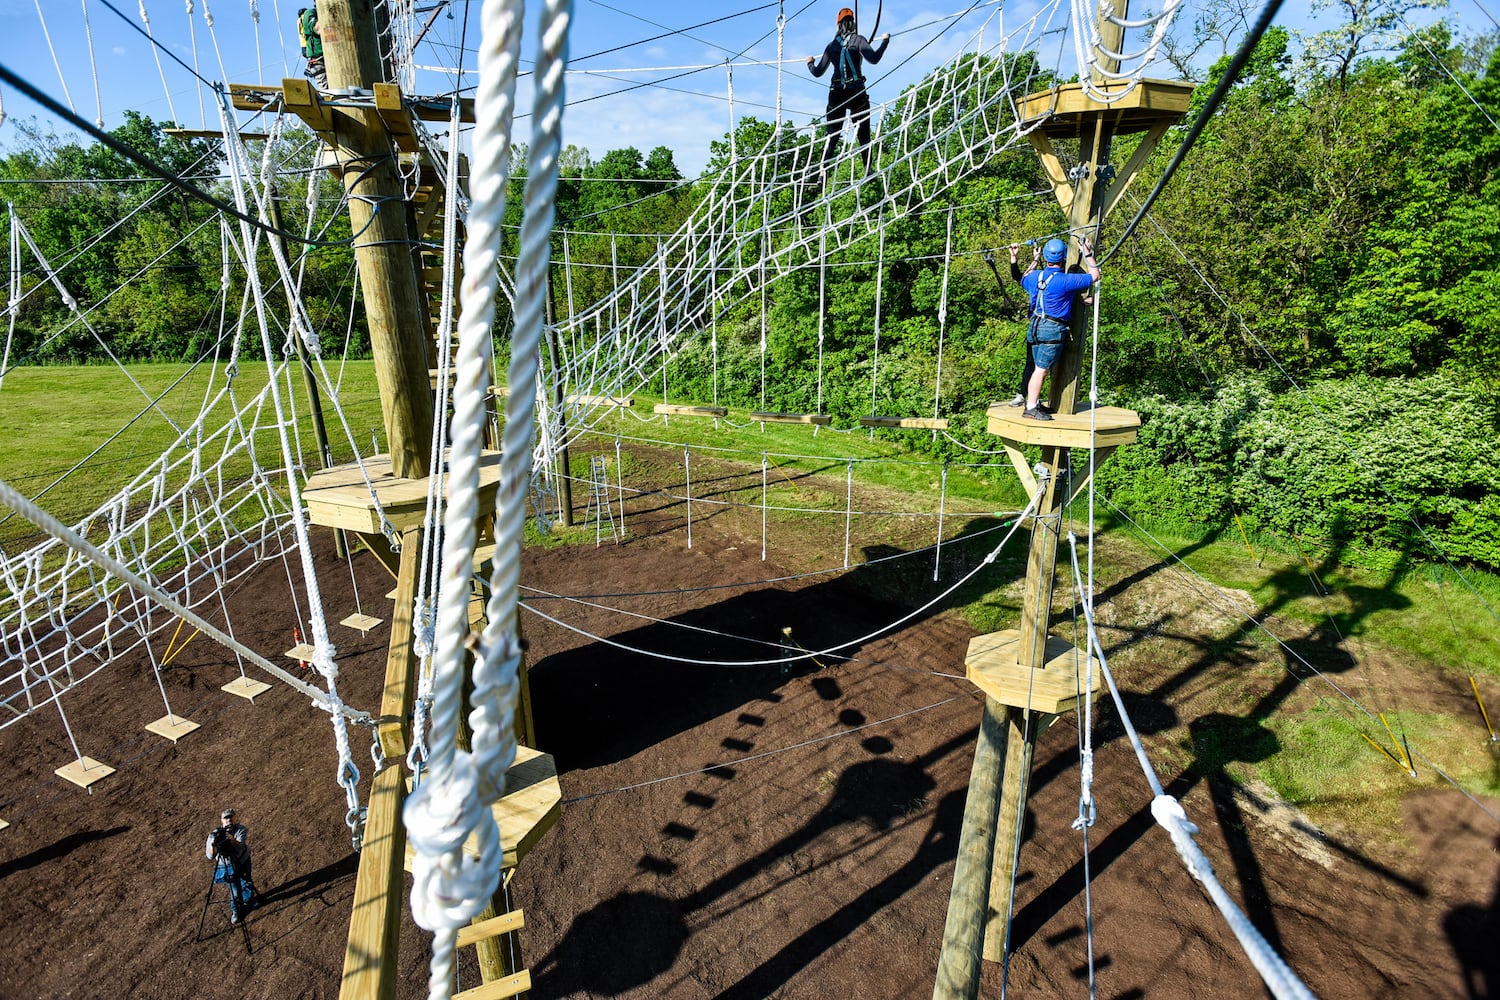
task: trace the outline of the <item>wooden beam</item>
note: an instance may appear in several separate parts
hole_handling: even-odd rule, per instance
[[[1075,472],[1072,487],[1063,505],[1068,506],[1088,484],[1097,468],[1116,450],[1116,446],[1100,447],[1091,453],[1088,465],[1081,475]]]
[[[1129,188],[1140,167],[1145,164],[1161,139],[1172,125],[1172,121],[1163,121],[1150,128],[1127,162],[1117,175],[1109,189],[1101,217],[1107,217]]]
[[[948,429],[949,421],[945,418],[903,417],[885,416],[869,416],[859,418],[859,423],[866,427],[921,429]]]
[[[663,404],[654,405],[653,412],[661,414],[672,415],[706,417],[723,417],[727,415],[728,411],[726,407],[712,406],[698,406],[678,404]]]
[[[1016,445],[1009,441],[1001,441],[1025,490],[1028,498],[1034,496],[1037,490],[1037,483],[1027,457]]]
[[[1027,133],[1027,137],[1037,154],[1054,191],[1055,196],[1064,214],[1070,214],[1074,197],[1073,189],[1067,173],[1063,167],[1047,135],[1039,130]]]
[[[355,890],[340,992],[341,1000],[369,1000],[396,996],[400,919],[404,881],[402,870],[406,839],[400,816],[406,793],[403,768],[395,762],[373,777]]]
[[[412,529],[402,535],[401,562],[392,619],[377,735],[385,755],[392,759],[404,759],[410,744],[410,729],[416,684],[417,660],[414,643],[414,600],[420,580],[419,562],[422,536],[421,529]]]
[[[284,107],[299,117],[331,144],[335,143],[335,123],[331,111],[323,105],[319,92],[305,79],[285,78],[280,89]]]
[[[987,875],[991,868],[1004,757],[1009,730],[1005,720],[1006,707],[986,699],[971,772],[934,993],[934,1000],[976,1000],[982,975],[985,916],[989,910],[991,880]]]
[[[411,116],[403,100],[398,83],[378,82],[373,85],[376,112],[401,151],[405,153],[417,153],[421,148],[412,127]]]
[[[813,413],[802,413],[768,412],[753,412],[750,419],[761,422],[813,425],[818,426],[828,426],[831,422],[831,417],[825,414]]]

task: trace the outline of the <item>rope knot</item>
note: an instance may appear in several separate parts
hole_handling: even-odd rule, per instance
[[[472,755],[462,751],[455,753],[450,766],[417,787],[404,805],[403,819],[414,848],[412,906],[414,921],[426,930],[455,929],[466,924],[488,904],[499,883],[500,865],[498,831],[489,810],[481,806],[477,793],[478,776]],[[478,833],[479,857],[466,856],[460,852],[470,832]]]

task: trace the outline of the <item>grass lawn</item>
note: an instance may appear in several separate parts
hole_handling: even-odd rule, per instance
[[[141,364],[129,366],[129,375],[114,365],[21,367],[6,374],[0,390],[0,477],[65,523],[77,523],[128,484],[178,440],[208,406],[204,427],[210,432],[225,423],[233,408],[228,396],[218,396],[224,385],[223,365]],[[334,461],[348,461],[353,451],[336,415],[341,408],[362,450],[370,452],[370,429],[382,425],[372,362],[350,362],[342,368],[333,360],[327,366],[338,392],[339,408],[326,388],[320,392]],[[293,371],[290,383],[282,377],[283,398],[297,415],[296,430],[305,462],[317,465],[315,440],[301,374]],[[265,388],[269,376],[265,363],[244,362],[234,382],[234,397],[243,408]],[[0,525],[0,547],[11,552],[36,536],[36,528],[8,511]],[[268,404],[256,421],[267,426],[254,436],[258,454],[280,456],[279,436],[272,425],[275,409]],[[248,475],[250,461],[242,456],[231,460],[226,470],[232,475]]]

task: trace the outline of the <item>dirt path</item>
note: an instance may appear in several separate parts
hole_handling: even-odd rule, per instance
[[[511,891],[527,918],[521,942],[540,997],[919,997],[931,995],[980,707],[972,688],[958,677],[971,630],[953,610],[942,610],[832,656],[794,668],[692,666],[607,647],[529,615],[526,620],[539,741],[557,760],[567,801],[560,821],[517,873]],[[204,725],[175,748],[140,730],[164,711],[147,663],[119,662],[64,703],[84,751],[120,769],[88,795],[51,775],[73,755],[55,711],[0,730],[10,773],[0,805],[0,924],[6,931],[0,997],[333,997],[337,991],[355,877],[327,719],[281,685],[249,704],[217,690],[237,673],[231,657],[197,639],[162,674],[176,711]],[[1391,836],[1380,842],[1320,831],[1259,787],[1238,788],[1219,771],[1166,764],[1157,774],[1202,829],[1199,840],[1229,890],[1319,997],[1475,998],[1500,994],[1500,860],[1495,823],[1456,791],[1409,794]],[[1066,719],[1041,739],[1017,887],[1009,984],[1017,996],[1087,995],[1090,939],[1099,997],[1239,997],[1263,995],[1238,945],[1149,818],[1149,792],[1112,711],[1102,707],[1096,739],[1096,824],[1087,832],[1091,893],[1084,895],[1077,727]],[[679,506],[662,497],[637,502],[629,545],[528,551],[523,582],[546,593],[669,592],[596,601],[645,618],[529,595],[535,607],[629,647],[710,661],[774,657],[783,627],[809,649],[864,635],[924,603],[969,563],[960,551],[932,583],[932,563],[714,590],[690,590],[786,575],[842,549],[842,536],[811,519],[777,526],[777,549],[796,558],[762,563],[758,530],[727,516],[698,520],[688,550]],[[1156,747],[1190,749],[1205,729],[1251,740],[1255,733],[1218,698],[1224,669],[1274,678],[1279,662],[1252,648],[1194,666],[1202,651],[1180,636],[1210,634],[1223,622],[1189,593],[1159,582],[1150,604],[1171,610],[1170,622],[1147,615],[1135,580],[1101,603],[1133,715]],[[257,881],[268,903],[249,920],[250,955],[218,903],[204,911],[209,872],[201,841],[229,802],[251,828]],[[274,563],[230,597],[237,636],[273,653],[291,647],[286,570]],[[340,629],[341,691],[353,705],[373,705],[385,656],[385,626],[365,635]],[[424,995],[425,941],[406,917],[402,937],[403,997]],[[389,579],[366,557],[357,562],[364,610],[388,617]],[[328,558],[324,591],[334,619],[355,609],[348,567]],[[987,966],[983,995],[999,997],[1004,970]],[[356,754],[369,782],[368,737],[356,735]]]

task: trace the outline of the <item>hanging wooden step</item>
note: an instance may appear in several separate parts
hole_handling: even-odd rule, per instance
[[[923,429],[948,429],[949,421],[945,418],[901,417],[886,416],[860,417],[859,422],[864,427]]]
[[[759,422],[772,423],[798,424],[820,426],[828,426],[831,422],[831,416],[825,414],[815,413],[756,412],[755,412],[750,415],[751,419]]]
[[[503,934],[518,931],[524,927],[524,915],[522,910],[516,910],[461,927],[457,931],[456,947],[469,946]]]
[[[727,416],[728,411],[727,407],[713,406],[703,406],[661,403],[653,407],[654,412],[660,414],[679,416],[710,417],[722,417]]]
[[[503,998],[515,997],[531,989],[531,979],[528,969],[521,972],[468,990],[453,994],[454,1000],[503,1000]]]

